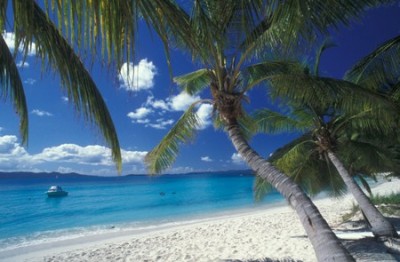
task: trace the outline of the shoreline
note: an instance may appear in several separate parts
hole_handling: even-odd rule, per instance
[[[211,216],[193,220],[168,223],[154,227],[124,230],[84,236],[77,238],[52,242],[0,252],[0,261],[142,261],[210,261],[241,260],[271,258],[276,259],[290,258],[305,261],[316,261],[313,249],[294,211],[284,201],[279,206],[237,210],[229,213]],[[351,195],[347,194],[339,199],[320,197],[313,200],[324,217],[332,228],[337,228],[340,224],[342,215],[349,211],[353,202]],[[372,184],[372,190],[374,194],[387,194],[400,189],[400,180],[394,179],[390,181]]]

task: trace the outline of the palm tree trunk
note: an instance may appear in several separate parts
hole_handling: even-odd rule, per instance
[[[361,189],[348,172],[342,163],[338,158],[334,152],[328,150],[328,156],[330,160],[336,168],[346,185],[348,189],[353,195],[371,226],[372,233],[378,237],[398,237],[398,233],[394,227],[379,211],[372,203],[365,193]]]
[[[305,230],[313,246],[318,261],[354,261],[351,255],[344,247],[321,215],[318,209],[300,187],[290,178],[279,171],[268,162],[257,154],[248,144],[244,138],[239,127],[235,121],[231,121],[227,128],[229,136],[236,149],[245,160],[250,167],[261,177],[273,185],[287,200],[291,207],[293,207],[298,215]]]

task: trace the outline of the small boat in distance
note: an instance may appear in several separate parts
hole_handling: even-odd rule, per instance
[[[51,186],[47,192],[46,193],[48,197],[63,197],[68,195],[68,192],[63,190],[60,186]]]

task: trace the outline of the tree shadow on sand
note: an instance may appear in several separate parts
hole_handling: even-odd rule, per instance
[[[357,261],[400,261],[400,239],[386,238],[365,237],[365,238],[350,240],[342,240],[342,242],[352,255]],[[367,224],[361,220],[356,221],[350,221],[342,224],[341,227],[346,229],[342,229],[336,230],[336,232],[353,233],[361,232],[365,232],[369,230]],[[400,218],[396,217],[387,218],[395,227],[399,232],[400,228]]]

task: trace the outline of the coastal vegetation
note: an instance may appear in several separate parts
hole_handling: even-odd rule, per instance
[[[400,194],[396,193],[390,193],[392,194],[384,195],[378,195],[380,194],[370,196],[371,202],[386,216],[393,216],[400,217]],[[349,213],[344,214],[342,217],[343,222],[347,222],[353,219],[359,215],[361,212],[361,216],[362,215],[360,207],[356,204],[353,204],[353,205]]]
[[[366,185],[366,182],[360,174],[373,176],[378,172],[397,172],[400,166],[396,159],[396,152],[389,148],[389,139],[397,139],[397,122],[398,116],[396,108],[388,99],[351,82],[324,77],[319,75],[318,65],[322,51],[328,47],[324,44],[318,51],[313,72],[307,67],[288,73],[278,74],[270,79],[272,97],[280,98],[282,104],[292,106],[286,115],[268,110],[260,110],[254,115],[260,132],[276,132],[283,131],[303,132],[304,135],[280,149],[270,157],[270,161],[286,174],[294,178],[296,182],[305,185],[308,192],[316,193],[330,188],[339,193],[344,190],[344,185],[354,196],[370,225],[373,233],[379,237],[387,237],[398,236],[396,229],[378,210],[372,203],[352,177],[357,175]],[[264,181],[257,179],[256,188],[262,189]],[[337,175],[343,180],[338,182]],[[325,94],[319,92],[326,89]]]
[[[291,25],[280,24],[280,16],[277,20],[271,19],[278,13],[279,7],[264,18],[259,19],[264,23],[258,23],[253,17],[244,19],[240,17],[244,7],[237,3],[214,4],[204,1],[205,5],[194,5],[191,20],[194,30],[191,41],[198,41],[198,46],[190,50],[194,58],[205,67],[192,73],[175,78],[175,82],[185,91],[190,94],[195,94],[208,88],[212,98],[198,101],[193,104],[164,138],[148,155],[146,159],[148,163],[150,172],[158,173],[170,166],[177,156],[180,143],[190,141],[199,125],[194,112],[195,105],[206,103],[213,105],[213,115],[216,127],[224,129],[238,152],[258,176],[272,184],[288,201],[298,214],[317,254],[318,259],[322,261],[331,259],[352,260],[351,256],[341,245],[308,197],[301,188],[254,151],[248,143],[247,133],[251,132],[252,123],[242,104],[246,99],[246,93],[280,72],[288,72],[291,66],[269,59],[267,55],[276,52],[276,45],[289,47],[284,52],[289,52],[298,38],[287,39],[288,32],[282,32],[278,33],[280,28],[290,28]],[[241,27],[246,29],[238,32],[236,26],[241,24],[241,20],[246,23]],[[305,34],[301,40],[306,41],[309,36]],[[258,63],[248,62],[253,60]],[[245,13],[256,13],[251,11]],[[308,18],[303,17],[299,20]]]
[[[255,126],[244,105],[248,100],[246,94],[257,87],[269,88],[269,79],[276,75],[292,72],[298,65],[278,62],[276,58],[286,57],[309,50],[310,42],[316,41],[324,34],[328,34],[332,28],[351,23],[353,18],[360,17],[366,9],[397,2],[386,0],[355,0],[342,2],[312,1],[289,1],[235,0],[223,1],[197,0],[185,5],[181,1],[163,0],[141,1],[102,1],[98,0],[45,2],[43,9],[34,1],[15,0],[1,2],[0,8],[1,16],[0,24],[5,28],[7,19],[7,3],[12,2],[14,27],[16,38],[15,53],[20,47],[25,55],[35,42],[37,55],[45,62],[60,73],[64,88],[75,107],[88,121],[97,125],[111,148],[117,168],[121,169],[121,155],[115,129],[105,104],[94,83],[73,47],[80,49],[83,55],[87,53],[97,59],[97,50],[110,65],[120,66],[124,60],[135,56],[135,45],[138,23],[142,19],[158,34],[165,47],[166,60],[173,76],[173,64],[170,57],[170,48],[176,48],[190,54],[195,64],[201,67],[196,71],[173,79],[188,94],[205,92],[209,98],[195,102],[182,116],[164,138],[147,156],[146,160],[150,173],[159,173],[171,166],[179,152],[179,145],[191,140],[200,124],[193,110],[202,103],[212,106],[215,126],[225,131],[237,151],[258,176],[272,184],[288,201],[298,214],[301,221],[320,261],[353,261],[353,259],[337,238],[303,189],[290,178],[257,153],[249,144],[249,138]],[[0,65],[4,73],[0,78],[3,88],[2,96],[11,98],[21,118],[21,130],[23,141],[27,141],[28,127],[26,103],[21,81],[12,54],[0,36],[0,44],[5,55],[0,56]],[[322,107],[327,108],[340,100],[328,100],[332,93],[319,89],[319,94],[328,99]],[[365,68],[362,74],[357,74],[356,84],[370,76]],[[326,155],[333,160],[337,159],[327,148]],[[310,98],[303,98],[301,102],[305,107]],[[348,87],[345,91],[349,98],[353,93]],[[321,141],[327,137],[317,136]],[[291,87],[288,92],[297,91]]]

